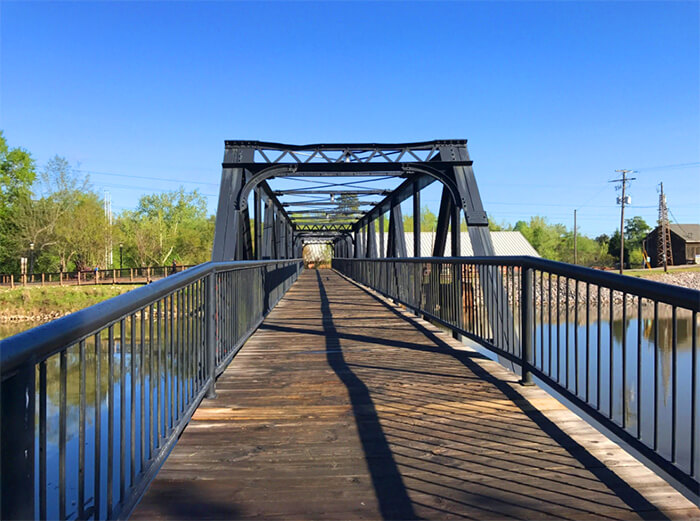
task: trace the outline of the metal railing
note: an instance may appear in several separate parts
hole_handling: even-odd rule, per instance
[[[2,458],[0,494],[2,519],[96,519],[126,517],[160,467],[202,398],[213,395],[215,379],[296,279],[303,266],[300,259],[281,261],[206,263],[9,338],[0,342],[0,366],[2,370],[1,438]]]
[[[333,268],[457,333],[468,337],[499,356],[502,363],[512,363],[514,370],[521,373],[523,383],[530,383],[533,375],[693,493],[698,494],[698,350],[700,295],[698,291],[532,257],[465,258],[333,259]]]
[[[19,275],[9,274],[0,274],[0,286],[8,286],[12,288],[16,286],[37,285],[72,285],[132,283],[136,284],[149,283],[154,280],[174,274],[197,265],[167,265],[163,266],[153,266],[101,269],[55,272],[45,272]]]

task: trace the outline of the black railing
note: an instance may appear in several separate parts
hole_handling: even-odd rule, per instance
[[[97,519],[127,517],[166,457],[203,397],[213,395],[215,379],[291,285],[303,267],[300,259],[282,261],[206,263],[9,338],[0,342],[0,366],[2,370],[1,442],[2,458],[0,494],[2,519]]]
[[[532,374],[693,493],[698,494],[698,351],[700,292],[693,290],[532,257],[462,258],[333,259],[333,267],[340,272],[492,351],[521,374],[523,383],[530,383]]]

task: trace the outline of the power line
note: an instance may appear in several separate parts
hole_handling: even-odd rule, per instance
[[[646,167],[636,168],[635,172],[643,171],[658,170],[665,170],[663,169],[672,170],[688,168],[700,167],[700,162],[690,162],[688,163],[682,163],[666,165]]]
[[[195,181],[191,181],[176,179],[171,179],[148,176],[140,176],[136,175],[112,173],[78,169],[74,169],[74,171],[89,174],[137,179],[152,180],[167,182],[191,184],[213,186],[219,186],[219,183],[211,183]]]

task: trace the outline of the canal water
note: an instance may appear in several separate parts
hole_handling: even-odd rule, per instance
[[[690,415],[693,335],[700,334],[700,322],[693,324],[691,315],[679,313],[676,319],[677,350],[672,349],[673,328],[672,317],[660,315],[658,337],[654,331],[652,316],[645,312],[640,323],[636,317],[614,317],[611,322],[604,312],[599,323],[589,316],[589,324],[560,320],[551,324],[538,315],[535,331],[537,365],[544,367],[565,386],[568,372],[570,390],[578,373],[578,396],[595,405],[599,400],[601,412],[608,413],[611,400],[613,415],[618,424],[624,424],[631,433],[636,433],[638,419],[637,410],[641,410],[641,438],[649,445],[654,435],[654,395],[656,391],[657,419],[656,435],[659,451],[667,457],[671,456],[671,426],[673,415],[673,392],[676,391],[676,460],[682,462],[689,461],[690,441]],[[85,458],[85,512],[94,508],[95,426],[96,410],[100,417],[102,461],[106,460],[108,452],[108,363],[107,342],[102,340],[100,402],[95,408],[95,359],[94,342],[87,342]],[[78,517],[78,445],[80,388],[77,346],[70,349],[67,356],[67,384],[66,503],[69,520]],[[47,517],[56,518],[59,513],[59,407],[60,401],[59,356],[47,360]],[[115,459],[112,480],[114,505],[120,500],[120,464],[118,457],[121,444],[119,423],[121,394],[120,362],[124,356],[124,399],[127,424],[124,430],[124,444],[128,454],[132,443],[131,408],[131,337],[127,329],[122,353],[122,339],[115,337],[113,365],[116,377],[113,391],[114,423],[113,452]],[[140,433],[141,369],[137,355],[134,393],[134,475],[140,471],[141,451]],[[177,380],[149,382],[148,371],[143,371],[145,389],[166,391],[166,386],[178,385]],[[0,336],[7,337],[36,323],[0,324]],[[165,364],[172,364],[164,345],[153,348],[162,354],[159,375],[164,375]],[[106,498],[108,465],[100,465],[102,496]],[[131,457],[124,460],[126,490],[132,470]],[[160,423],[170,424],[173,418],[165,406],[161,412]],[[549,355],[550,337],[554,354],[556,345],[565,346],[567,338],[570,349],[559,348],[560,356]],[[150,406],[144,406],[145,426],[156,425],[150,421]],[[106,516],[106,501],[101,501],[101,517]],[[140,339],[135,339],[135,353],[140,353]],[[608,393],[612,358],[612,393]],[[39,453],[39,430],[37,421],[37,453]],[[623,411],[623,394],[627,405]]]

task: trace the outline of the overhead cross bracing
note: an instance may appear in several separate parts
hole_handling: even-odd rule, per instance
[[[452,251],[459,251],[460,227],[463,214],[477,255],[492,255],[493,249],[487,230],[488,222],[482,204],[465,140],[436,140],[410,143],[356,143],[299,145],[254,141],[226,141],[213,253],[213,260],[234,260],[299,257],[310,232],[321,233],[333,246],[335,256],[364,257],[402,257],[408,254],[403,236],[403,219],[401,203],[413,198],[414,215],[420,215],[420,191],[437,180],[444,185],[433,254],[441,257],[444,253],[449,230]],[[414,219],[414,233],[420,235],[420,219]]]

